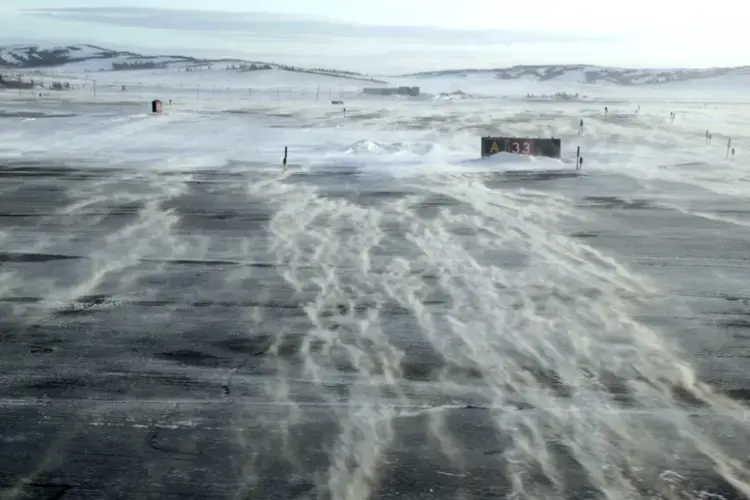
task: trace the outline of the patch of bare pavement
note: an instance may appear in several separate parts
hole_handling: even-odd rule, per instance
[[[420,405],[405,406],[387,429],[392,441],[376,475],[369,475],[368,450],[344,453],[348,458],[335,465],[334,444],[341,430],[336,403],[319,398],[308,381],[295,373],[315,346],[304,345],[299,336],[310,327],[302,310],[305,301],[283,284],[272,264],[258,261],[242,286],[244,296],[222,294],[221,284],[239,264],[231,260],[141,259],[132,266],[151,272],[148,285],[160,293],[125,299],[106,293],[88,295],[58,306],[47,304],[43,296],[2,292],[0,299],[0,499],[214,499],[219,500],[362,499],[367,489],[372,499],[504,499],[512,487],[512,459],[504,453],[512,436],[499,434],[493,424],[499,412],[468,398],[423,398]],[[616,192],[604,187],[603,180],[554,177],[529,179],[537,189],[552,189],[576,198],[583,210],[606,211],[607,223],[570,228],[570,233],[621,258],[672,287],[672,306],[643,312],[641,320],[680,338],[699,366],[703,378],[736,399],[746,399],[750,330],[750,274],[744,244],[750,236],[747,231],[660,207],[657,200],[635,199],[636,188],[619,182]],[[0,230],[8,238],[28,238],[55,228],[50,217],[71,203],[67,189],[96,177],[92,172],[69,170],[50,177],[42,166],[1,173]],[[80,263],[89,258],[85,245],[97,236],[121,227],[134,218],[139,207],[119,205],[113,200],[108,208],[100,205],[73,228],[83,234],[65,251],[26,252],[7,250],[0,251],[0,273],[16,271],[27,280],[51,278],[73,279]],[[271,208],[232,196],[208,197],[208,182],[192,184],[189,192],[169,202],[181,217],[180,230],[214,235],[217,240],[251,232],[263,241]],[[709,492],[730,500],[742,497],[707,464],[686,451],[670,467],[672,476],[661,473],[664,464],[643,463],[631,498],[692,498],[684,490]],[[479,384],[483,375],[451,366],[430,351],[426,340],[415,337],[402,364],[403,376],[417,387],[432,382],[447,369],[461,371],[467,383]],[[556,466],[566,471],[559,498],[605,498],[592,485],[583,467],[562,443],[548,443]],[[434,438],[434,408],[440,408],[445,435],[453,435],[452,454]],[[328,394],[339,394],[342,406],[352,392],[342,368],[342,378],[328,382]],[[267,385],[279,378],[282,363],[288,383],[283,401]],[[390,311],[393,327],[411,331],[403,311],[394,305]],[[495,189],[515,188],[523,180],[499,177],[487,181]],[[696,406],[694,416],[706,429],[715,424]],[[539,474],[539,499],[552,488]],[[290,419],[289,400],[297,404],[296,418]],[[512,411],[532,412],[538,409],[520,405]],[[363,429],[352,429],[352,441],[356,441]]]

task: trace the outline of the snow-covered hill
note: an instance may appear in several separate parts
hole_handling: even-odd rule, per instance
[[[750,66],[727,68],[697,69],[635,69],[604,67],[585,65],[524,65],[506,68],[488,69],[471,69],[436,71],[412,74],[407,76],[422,77],[447,76],[463,76],[473,74],[493,74],[498,79],[509,80],[551,81],[573,83],[609,83],[621,85],[637,85],[658,84],[728,76],[750,76]]]
[[[105,60],[110,63],[113,59],[137,58],[137,54],[106,49],[92,45],[74,45],[63,47],[42,47],[38,45],[13,45],[0,47],[0,68],[34,68],[58,66],[73,62],[92,60]]]
[[[372,82],[385,83],[362,74],[348,71],[325,69],[309,69],[274,63],[223,58],[219,59],[202,59],[186,56],[162,55],[143,55],[131,52],[112,50],[88,44],[66,46],[44,47],[37,45],[16,45],[0,47],[0,70],[15,70],[49,68],[53,67],[65,71],[81,72],[120,71],[129,70],[183,68],[187,70],[199,70],[209,68],[215,65],[223,65],[222,69],[237,71],[255,71],[275,69],[296,72],[319,74],[327,76]]]
[[[184,70],[225,69],[238,72],[269,70],[279,70],[380,83],[385,82],[360,73],[329,69],[309,69],[268,62],[223,58],[219,59],[201,59],[189,56],[169,55],[143,55],[132,52],[113,50],[89,44],[64,46],[17,45],[0,47],[0,71],[54,68],[59,72],[88,72],[167,69],[178,68]],[[506,68],[446,70],[417,73],[402,76],[414,78],[450,76],[490,75],[500,80],[534,81],[568,83],[601,84],[605,83],[627,86],[684,82],[722,77],[741,77],[750,78],[750,66],[704,69],[633,69],[595,66],[591,65],[525,65]]]

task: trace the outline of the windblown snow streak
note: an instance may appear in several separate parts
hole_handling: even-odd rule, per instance
[[[634,117],[635,102],[610,107],[610,115],[574,104],[506,104],[486,113],[488,99],[395,104],[386,100],[347,104],[346,115],[327,104],[180,100],[162,117],[134,111],[105,95],[98,103],[36,104],[20,101],[4,105],[0,119],[14,125],[0,130],[0,380],[0,491],[4,497],[238,498],[359,500],[392,498],[625,499],[743,498],[748,495],[747,356],[747,197],[740,157],[726,160],[722,140],[702,141],[707,122],[745,148],[744,122],[737,109],[687,108],[673,126],[666,123],[667,105],[652,103]],[[478,136],[487,131],[562,136],[566,157],[580,144],[587,162],[578,175],[571,162],[503,155],[478,160]],[[284,173],[278,164],[285,145],[290,149],[290,166]],[[576,135],[582,116],[586,133]]]

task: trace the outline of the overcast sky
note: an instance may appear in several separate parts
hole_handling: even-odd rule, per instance
[[[647,67],[700,67],[750,64],[750,31],[742,26],[745,16],[741,1],[715,0],[709,6],[661,0],[633,0],[615,3],[598,0],[525,0],[516,4],[495,0],[380,0],[373,2],[334,0],[284,0],[271,4],[254,0],[97,0],[0,0],[0,43],[40,41],[90,43],[157,52],[188,52],[198,55],[227,55],[274,61],[376,72],[393,72],[465,67],[496,67],[516,64],[573,63]]]

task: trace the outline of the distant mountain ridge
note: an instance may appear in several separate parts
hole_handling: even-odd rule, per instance
[[[317,74],[333,77],[379,83],[387,83],[363,74],[350,71],[318,68],[312,69],[275,63],[228,58],[209,59],[175,55],[142,55],[134,52],[113,50],[90,44],[80,44],[45,48],[34,44],[0,46],[0,70],[19,69],[36,69],[58,67],[78,63],[90,62],[98,64],[89,66],[85,71],[102,71],[152,69],[179,67],[187,69],[221,63],[232,64],[228,69],[239,71],[253,71],[274,69],[287,71]]]
[[[401,76],[419,77],[442,76],[467,76],[471,74],[493,74],[497,79],[506,80],[565,81],[573,83],[611,83],[627,86],[669,83],[725,76],[750,76],[750,66],[744,66],[725,68],[697,69],[640,69],[605,67],[578,64],[580,65],[519,65],[507,68],[444,70],[414,73]]]

